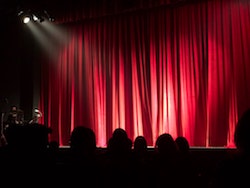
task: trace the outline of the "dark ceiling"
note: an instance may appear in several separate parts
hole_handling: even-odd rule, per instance
[[[42,11],[46,10],[50,16],[55,17],[61,16],[66,12],[70,10],[71,11],[75,9],[80,7],[84,10],[96,10],[96,11],[100,10],[100,7],[104,7],[106,13],[110,13],[107,11],[113,11],[114,7],[118,8],[122,13],[122,11],[137,7],[145,7],[153,5],[166,4],[174,4],[182,2],[188,3],[186,2],[203,1],[201,0],[0,0],[0,15],[2,19],[6,23],[10,23],[14,22],[18,20],[18,13],[21,11],[25,11],[30,10],[35,11]]]

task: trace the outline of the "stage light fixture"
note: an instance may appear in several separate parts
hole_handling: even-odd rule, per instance
[[[34,21],[38,21],[38,17],[35,15],[33,15],[33,19]]]
[[[24,16],[23,19],[23,23],[27,24],[30,20],[30,17],[28,16]]]
[[[28,12],[20,11],[19,13],[18,11],[18,15],[20,18],[21,22],[27,24],[29,21],[30,23],[31,18],[29,13]]]
[[[50,21],[51,22],[55,21],[54,20],[54,18],[50,17],[50,16],[47,12],[46,10],[42,11],[43,12],[37,11],[26,10],[22,10],[18,12],[18,17],[20,17],[21,21],[26,24],[31,21],[36,22],[40,22],[40,23],[45,21],[46,20]]]
[[[34,22],[35,22],[39,21],[40,23],[44,21],[44,18],[43,17],[39,15],[40,16],[36,16],[34,13],[32,17]]]

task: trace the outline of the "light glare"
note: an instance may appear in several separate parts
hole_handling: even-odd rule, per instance
[[[38,17],[34,15],[33,16],[33,20],[36,21],[38,20]]]
[[[23,21],[25,24],[29,22],[30,20],[30,18],[28,17],[24,17]]]

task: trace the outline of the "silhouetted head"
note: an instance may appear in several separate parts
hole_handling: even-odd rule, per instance
[[[108,148],[112,153],[116,153],[119,154],[127,152],[131,149],[132,145],[132,141],[129,139],[125,130],[121,128],[116,128],[118,129],[115,129],[112,135],[112,136],[109,140]]]
[[[113,133],[112,136],[114,139],[121,140],[126,140],[128,138],[127,134],[125,130],[121,128],[116,128]]]
[[[165,133],[161,134],[157,139],[156,142],[156,146],[155,146],[156,148],[160,154],[171,154],[176,153],[177,150],[177,146],[174,139],[173,138],[169,133]]]
[[[247,109],[244,114],[240,117],[236,126],[234,136],[234,140],[236,147],[240,150],[245,152],[250,153],[250,109]]]
[[[93,153],[95,151],[96,147],[96,139],[95,134],[92,129],[82,126],[78,126],[74,128],[71,134],[70,141],[70,146],[72,150],[87,154],[89,153]]]
[[[190,147],[189,144],[188,140],[184,137],[182,136],[180,136],[176,138],[175,141],[177,145],[180,152],[184,153],[189,152]]]
[[[135,138],[134,145],[134,151],[139,152],[143,152],[147,150],[147,142],[144,136],[138,136]]]

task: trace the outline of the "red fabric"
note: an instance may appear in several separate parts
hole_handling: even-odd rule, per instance
[[[192,146],[233,146],[233,132],[238,118],[250,105],[249,95],[250,91],[250,34],[250,2],[243,0],[212,0],[199,3],[190,3],[180,6],[164,6],[142,11],[132,11],[121,14],[116,14],[78,22],[74,22],[74,17],[69,17],[63,26],[62,35],[63,40],[56,34],[58,41],[53,54],[47,61],[43,62],[40,107],[44,113],[43,122],[49,125],[52,129],[51,139],[58,140],[60,145],[68,145],[70,133],[76,125],[85,125],[93,129],[96,134],[98,146],[105,147],[114,129],[118,127],[124,128],[132,140],[139,135],[145,135],[149,145],[154,145],[157,137],[164,132],[170,133],[174,138],[178,136],[185,136]]]

